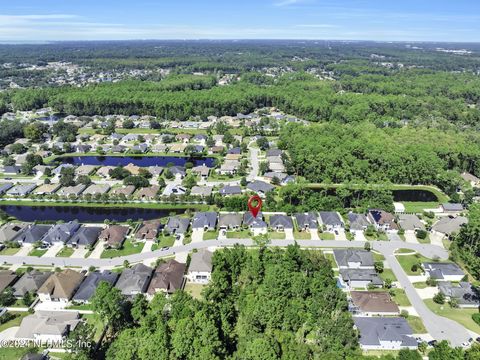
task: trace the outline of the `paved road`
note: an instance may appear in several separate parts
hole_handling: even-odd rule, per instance
[[[250,153],[250,162],[251,170],[247,177],[248,182],[249,181],[253,181],[258,176],[259,172],[259,160],[258,162],[259,149],[256,148],[251,146],[254,142],[255,141],[253,141],[248,144],[248,148]]]
[[[459,324],[443,317],[437,316],[428,309],[419,296],[403,270],[393,254],[397,248],[407,248],[418,252],[426,257],[444,259],[448,259],[448,252],[441,247],[429,244],[416,244],[399,241],[392,241],[386,242],[378,241],[372,243],[373,249],[383,254],[387,262],[387,267],[391,268],[405,291],[416,312],[420,315],[429,333],[436,339],[441,340],[445,339],[455,346],[459,346],[470,338],[468,332]],[[254,245],[252,239],[224,239],[204,241],[183,245],[175,246],[167,250],[159,250],[110,259],[74,258],[69,258],[18,256],[0,256],[0,263],[19,265],[24,264],[50,266],[63,266],[86,267],[93,266],[105,268],[123,265],[124,260],[128,260],[130,263],[154,261],[158,257],[170,256],[182,252],[191,252],[194,248],[198,249],[210,247],[226,247],[238,244],[249,246]],[[333,248],[364,248],[364,241],[324,241],[298,240],[297,243],[304,248],[316,248],[320,247]],[[272,240],[270,246],[276,246],[283,247],[294,243],[294,240]]]

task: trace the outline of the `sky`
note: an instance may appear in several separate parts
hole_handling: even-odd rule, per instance
[[[0,0],[0,42],[16,42],[68,40],[123,40],[146,39],[305,39],[409,41],[480,42],[480,0],[404,0],[400,1],[380,0],[128,0]]]

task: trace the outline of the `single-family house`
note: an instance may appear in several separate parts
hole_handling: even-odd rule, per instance
[[[78,303],[89,303],[91,298],[95,293],[97,286],[98,288],[99,283],[103,281],[108,283],[113,286],[116,282],[119,276],[119,274],[115,272],[105,270],[101,272],[94,271],[89,273],[85,278],[79,287],[72,300]]]
[[[79,317],[79,313],[75,311],[44,311],[40,310],[23,318],[19,328],[15,334],[15,339],[23,341],[35,341],[45,343],[59,342],[65,339],[71,331],[73,331],[81,321]]]
[[[153,269],[140,263],[130,268],[125,269],[119,277],[115,287],[119,289],[123,295],[129,297],[133,297],[137,294],[146,293],[149,284],[152,276]]]
[[[211,277],[212,269],[212,259],[213,253],[205,249],[202,249],[197,252],[195,252],[191,255],[191,259],[190,264],[188,269],[187,278],[190,282],[202,284],[206,284],[210,281]]]
[[[71,222],[57,224],[52,226],[44,236],[41,240],[45,245],[49,246],[53,244],[66,244],[71,237],[79,230],[80,226],[79,222],[73,221],[69,221]]]
[[[213,187],[211,186],[193,186],[189,194],[197,196],[206,197],[211,196],[213,189]]]
[[[177,234],[181,235],[186,233],[190,224],[190,220],[187,218],[176,216],[172,216],[174,217],[170,217],[165,227],[164,226],[164,231],[165,233],[173,235],[173,234]]]
[[[192,173],[199,175],[201,179],[205,180],[208,179],[210,168],[204,165],[200,165],[202,166],[197,166],[192,168]]]
[[[219,194],[223,196],[227,196],[240,195],[242,192],[241,187],[237,185],[226,185],[220,189],[219,190]]]
[[[400,227],[406,231],[408,231],[412,232],[418,230],[425,230],[425,226],[419,218],[414,214],[399,214],[398,217],[398,223]]]
[[[194,214],[194,215],[192,223],[192,228],[195,229],[202,229],[206,231],[214,231],[215,229],[216,224],[217,220],[217,213],[215,212],[198,212]]]
[[[6,175],[16,175],[21,174],[22,168],[22,166],[18,165],[8,165],[3,167],[3,173]]]
[[[0,293],[2,293],[6,288],[11,286],[16,280],[17,279],[17,275],[13,272],[9,270],[0,270]]]
[[[366,250],[360,249],[334,249],[333,251],[335,260],[340,270],[341,269],[374,269],[374,261],[372,253]]]
[[[0,183],[0,195],[2,195],[8,191],[8,190],[14,186],[13,183],[6,182],[8,183]]]
[[[87,187],[83,193],[83,195],[89,195],[89,194],[93,196],[97,195],[101,195],[107,193],[110,189],[110,185],[106,184],[91,184],[91,185]]]
[[[426,275],[432,279],[440,281],[460,281],[464,278],[465,274],[461,268],[457,264],[453,263],[428,262],[427,262],[422,263],[422,267]]]
[[[145,200],[154,200],[157,195],[160,189],[161,188],[157,185],[153,185],[149,187],[145,187],[138,190],[135,196],[140,199]]]
[[[155,240],[161,227],[161,225],[160,221],[154,220],[150,221],[145,221],[139,228],[135,234],[135,238],[138,240],[149,240],[151,241]]]
[[[444,203],[442,204],[441,205],[441,209],[444,213],[453,214],[458,214],[462,212],[463,212],[464,208],[462,204],[458,203]]]
[[[480,183],[480,179],[476,176],[468,172],[463,172],[460,176],[473,187],[478,187]]]
[[[68,239],[66,244],[75,248],[80,247],[92,248],[97,241],[102,231],[102,227],[94,226],[86,226],[82,225],[74,234],[70,239]]]
[[[347,214],[349,215],[348,216],[350,232],[354,234],[358,232],[360,233],[366,230],[369,225],[371,225],[367,218],[364,214],[360,214],[351,212]]]
[[[364,289],[370,286],[379,287],[383,287],[383,281],[379,276],[374,269],[352,268],[345,268],[340,270],[340,280],[341,284],[351,289]]]
[[[59,272],[54,272],[44,283],[38,290],[39,299],[43,302],[55,302],[68,303],[80,285],[83,280],[84,275],[76,271],[69,269],[65,269]]]
[[[412,329],[404,317],[354,317],[355,328],[359,331],[360,336],[359,341],[361,349],[366,350],[386,350],[417,349],[418,345],[417,340],[414,338]]]
[[[51,227],[51,225],[44,225],[30,224],[14,239],[21,244],[32,244],[36,242],[41,240],[49,230]]]
[[[471,283],[462,281],[457,284],[447,281],[443,281],[438,284],[439,291],[445,296],[447,300],[455,299],[457,303],[460,308],[478,308],[480,305],[480,289],[472,285]]]
[[[186,267],[185,263],[180,263],[173,259],[172,259],[164,263],[159,264],[155,270],[153,274],[152,279],[148,288],[147,293],[147,297],[152,298],[158,292],[163,292],[168,295],[174,293],[174,292],[183,288],[184,280],[184,275]]]
[[[186,171],[184,167],[178,166],[171,166],[169,169],[172,174],[178,179],[183,179],[186,175]]]
[[[270,228],[276,231],[293,230],[293,222],[291,217],[286,215],[279,214],[275,214],[270,216],[269,220],[270,226]]]
[[[177,196],[186,194],[187,190],[186,188],[178,184],[172,183],[168,183],[165,187],[162,193],[162,196],[169,196],[173,195]]]
[[[274,186],[268,183],[262,181],[256,180],[246,185],[247,189],[252,191],[256,193],[261,197],[265,197],[267,193],[268,193],[274,190],[275,188]]]
[[[141,167],[137,166],[132,163],[127,164],[129,165],[124,166],[124,169],[128,171],[133,175],[139,175],[140,173]]]
[[[110,171],[116,168],[113,166],[102,166],[96,171],[96,175],[97,175],[104,178],[109,178],[110,176]]]
[[[114,225],[110,225],[99,234],[99,240],[105,242],[105,247],[116,248],[120,248],[125,240],[127,235],[129,231],[129,226]]]
[[[304,231],[315,230],[318,228],[317,225],[317,217],[316,213],[312,212],[307,212],[309,213],[298,213],[294,214],[294,216],[296,220],[297,226],[299,231]]]
[[[398,306],[392,299],[388,292],[372,291],[351,291],[350,294],[351,299],[350,300],[349,310],[355,315],[366,316],[375,316],[379,315],[384,316],[390,316],[399,315],[400,311]]]
[[[72,186],[62,187],[61,189],[57,191],[57,193],[58,195],[67,197],[72,196],[78,196],[86,189],[86,185],[82,184],[78,184],[74,186]]]
[[[113,188],[111,192],[112,195],[120,195],[122,194],[126,196],[126,197],[132,195],[135,191],[136,189],[134,185],[126,185],[128,186],[124,186],[117,188]]]
[[[250,211],[243,214],[244,215],[243,220],[243,224],[247,226],[253,234],[255,236],[262,234],[266,234],[268,230],[268,229],[267,225],[263,219],[263,215],[260,211],[255,218]]]
[[[12,241],[26,229],[27,225],[28,224],[22,223],[7,223],[0,228],[0,244],[4,244],[4,243]]]
[[[242,217],[240,214],[236,213],[220,213],[219,215],[218,226],[220,230],[238,230],[241,228],[242,222]]]
[[[98,166],[92,165],[79,165],[75,170],[75,175],[78,176],[87,176],[93,173],[97,167]]]
[[[44,272],[36,270],[32,270],[32,271],[24,273],[21,277],[13,286],[13,294],[15,298],[20,299],[28,292],[32,295],[36,294],[38,290],[52,274],[52,272]]]
[[[51,183],[49,184],[45,184],[41,185],[33,191],[34,194],[39,195],[50,195],[54,193],[59,189],[61,185],[58,183]]]
[[[369,222],[373,224],[377,230],[386,232],[399,230],[396,223],[395,224],[395,219],[394,215],[383,210],[379,209],[369,209],[367,215]]]
[[[440,218],[438,222],[435,223],[432,227],[432,232],[437,233],[443,234],[444,236],[449,237],[453,235],[458,233],[463,225],[468,223],[468,218],[461,216],[457,216],[455,217],[444,217]]]
[[[340,216],[337,212],[326,211],[322,211],[320,212],[319,213],[319,223],[321,223],[325,229],[327,231],[331,232],[340,230],[344,228],[344,224]]]
[[[6,191],[6,194],[10,196],[15,196],[22,197],[27,195],[33,191],[37,186],[36,184],[28,184],[22,183],[24,184],[18,184]]]

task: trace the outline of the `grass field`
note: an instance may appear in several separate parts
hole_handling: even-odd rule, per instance
[[[91,324],[95,329],[94,341],[95,340],[99,340],[104,328],[104,325],[97,314],[83,314],[81,318],[86,319],[87,323]]]
[[[30,256],[34,256],[39,257],[43,256],[47,251],[45,248],[45,250],[39,249],[32,249],[28,255]]]
[[[22,358],[28,351],[28,349],[24,347],[4,347],[0,348],[0,360],[18,360]]]
[[[4,248],[4,249],[0,251],[0,255],[13,255],[17,253],[20,249],[21,248]]]
[[[431,242],[428,232],[427,235],[425,239],[421,239],[417,237],[418,242],[422,244],[430,244]]]
[[[414,255],[400,255],[396,256],[397,259],[407,275],[421,275],[422,273],[420,266],[418,267],[417,271],[413,272],[411,268],[415,264],[419,264],[419,263],[431,261],[431,259],[429,259],[420,255],[421,254],[418,254]]]
[[[412,284],[415,288],[419,289],[423,289],[427,288],[427,286],[426,282],[416,282]]]
[[[69,257],[73,254],[75,250],[73,248],[69,247],[63,247],[56,255],[56,257]]]
[[[219,232],[217,231],[205,231],[203,234],[203,240],[216,240],[218,238],[219,234]]]
[[[400,306],[411,306],[411,304],[404,290],[402,289],[394,288],[396,289],[392,289],[392,290],[394,294],[393,298],[396,303]]]
[[[311,235],[309,231],[294,231],[294,238],[300,240],[309,240],[311,239]]]
[[[402,202],[402,203],[405,207],[405,212],[410,213],[423,213],[425,209],[433,209],[438,208],[439,204],[438,202]]]
[[[159,237],[158,244],[153,244],[155,245],[153,246],[157,245],[158,248],[167,247],[172,247],[175,241],[175,237],[174,236],[166,235],[162,235]],[[153,247],[152,245],[152,249],[153,251]]]
[[[480,334],[480,326],[474,322],[471,317],[474,313],[478,313],[478,310],[474,309],[453,309],[447,304],[442,305],[434,303],[432,299],[426,299],[424,301],[428,308],[437,315],[445,317],[455,321],[462,325],[468,329],[477,333]]]
[[[192,295],[193,298],[200,299],[202,298],[201,293],[201,292],[205,286],[205,285],[200,284],[196,284],[189,282],[187,282],[185,286],[184,291]]]
[[[286,238],[286,236],[284,232],[283,232],[271,231],[273,232],[268,232],[269,237],[272,239],[280,239],[282,240]]]
[[[248,230],[243,230],[239,231],[227,231],[226,233],[226,237],[229,238],[250,238],[251,236]]]
[[[384,269],[384,271],[378,275],[382,278],[385,282],[386,279],[389,279],[393,281],[397,281],[397,279],[395,275],[394,274],[391,269]]]
[[[322,240],[335,240],[335,237],[333,233],[325,232],[323,232],[319,234],[319,238]]]
[[[8,312],[16,317],[14,317],[14,318],[9,321],[5,322],[5,323],[0,325],[0,332],[11,327],[18,326],[19,326],[23,318],[30,314],[27,312]]]
[[[414,334],[423,334],[427,333],[427,331],[420,317],[414,316],[409,315],[407,319],[407,320],[410,325],[412,329]]]
[[[127,239],[124,243],[122,248],[117,250],[118,249],[106,249],[102,252],[101,257],[102,258],[111,258],[115,257],[124,256],[140,253],[142,250],[145,244],[141,242],[137,243],[132,243],[131,239]]]

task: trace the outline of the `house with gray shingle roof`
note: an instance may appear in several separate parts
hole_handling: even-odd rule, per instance
[[[0,195],[4,194],[8,190],[13,187],[13,183],[1,183],[0,186]]]
[[[319,219],[321,224],[325,227],[326,231],[328,231],[332,232],[336,230],[339,230],[344,228],[344,224],[340,216],[337,212],[326,211],[322,211],[320,212],[319,213]]]
[[[461,213],[464,209],[463,205],[459,203],[443,203],[441,206],[442,209],[444,213],[453,213],[453,214],[457,213]]]
[[[443,234],[448,237],[458,233],[463,225],[468,223],[468,218],[460,216],[454,217],[443,217],[437,222],[432,226],[432,232],[435,232]]]
[[[8,242],[13,240],[25,230],[27,226],[27,224],[23,223],[7,223],[0,228],[0,243],[3,243]]]
[[[94,226],[84,226],[82,225],[67,242],[67,245],[74,247],[84,246],[82,247],[92,248],[97,241],[100,234],[102,230],[102,227]]]
[[[195,229],[203,229],[206,231],[214,231],[216,226],[217,218],[217,213],[215,212],[198,212],[194,214],[194,215],[192,223],[192,228]]]
[[[25,196],[32,192],[37,186],[36,184],[18,184],[6,191],[6,194],[12,196]]]
[[[79,230],[80,226],[79,222],[73,221],[69,221],[71,222],[57,224],[51,227],[41,240],[44,244],[49,246],[55,244],[66,244],[71,237]]]
[[[369,287],[370,284],[376,287],[383,287],[383,281],[377,274],[374,269],[352,268],[345,268],[340,270],[340,280],[343,285],[351,289],[364,289]]]
[[[440,281],[461,281],[465,275],[463,271],[457,264],[453,263],[428,262],[427,262],[422,263],[422,267],[426,275],[431,278]]]
[[[340,269],[374,269],[374,260],[371,252],[361,249],[335,249],[333,250],[335,261],[336,259],[337,264]]]
[[[82,184],[77,184],[79,185],[63,187],[59,190],[57,192],[58,195],[67,197],[70,196],[77,196],[81,194],[86,188],[86,185]]]
[[[268,231],[268,227],[266,223],[263,219],[263,215],[260,211],[255,218],[251,212],[246,212],[245,214],[244,212],[243,222],[252,232],[254,236],[261,234],[266,234]]]
[[[92,195],[103,194],[107,193],[110,189],[110,185],[106,184],[91,184],[83,193],[83,195],[87,195],[88,194]]]
[[[425,226],[418,217],[414,214],[399,214],[398,217],[398,222],[401,228],[405,230],[406,231],[425,230]]]
[[[363,214],[354,213],[350,212],[349,214],[348,212],[348,218],[350,226],[350,231],[351,233],[362,232],[366,230],[369,225],[371,225],[366,216]]]
[[[101,272],[92,272],[88,274],[79,287],[72,299],[73,301],[81,303],[89,303],[91,298],[95,293],[96,289],[101,281],[105,281],[111,285],[114,285],[118,278],[119,278],[120,274],[110,271],[103,271]]]
[[[17,298],[21,298],[28,292],[33,295],[37,293],[38,290],[43,284],[51,275],[51,272],[41,272],[36,270],[32,270],[32,271],[24,273],[20,279],[14,284],[13,289],[13,295]]]
[[[410,349],[414,350],[418,348],[417,340],[414,338],[412,329],[406,320],[402,317],[354,317],[355,328],[359,331],[360,335],[359,339],[360,347],[364,350],[393,350]]]
[[[194,283],[206,284],[210,281],[211,277],[212,269],[212,261],[213,253],[205,249],[202,249],[197,252],[195,252],[191,255],[191,259],[187,275],[188,280]]]
[[[29,224],[21,234],[14,239],[21,244],[32,244],[36,242],[41,240],[51,227],[51,225],[45,225]]]
[[[218,226],[220,230],[238,230],[241,228],[242,222],[242,217],[240,214],[236,213],[223,213],[219,214]]]
[[[164,232],[171,235],[176,234],[185,234],[187,231],[190,224],[190,219],[177,216],[173,216],[175,217],[170,217],[164,229]]]
[[[31,315],[24,317],[21,322],[20,326],[15,335],[15,338],[19,340],[30,341],[59,342],[65,339],[71,331],[73,331],[81,321],[79,317],[79,313],[75,311],[42,311],[40,310]]]
[[[132,297],[140,293],[146,293],[149,284],[152,276],[153,269],[140,263],[130,268],[125,269],[120,276],[115,286],[116,288],[120,289],[122,294],[128,297]]]
[[[314,230],[318,228],[317,223],[317,214],[313,212],[309,212],[307,213],[296,213],[294,216],[296,220],[299,231],[308,231],[312,229],[314,229]]]
[[[240,195],[242,192],[241,187],[236,185],[230,186],[231,185],[227,185],[220,189],[219,190],[219,194],[223,196],[225,196]]]
[[[459,282],[458,284],[454,284],[448,281],[443,281],[438,284],[439,291],[449,300],[454,298],[457,302],[459,307],[464,308],[478,308],[480,305],[480,289],[479,289],[468,282]]]
[[[211,195],[213,190],[213,187],[211,186],[193,186],[190,193],[192,195],[206,197]]]
[[[293,222],[290,216],[279,214],[273,214],[275,215],[271,215],[269,220],[270,226],[273,230],[278,231],[283,231],[286,229],[292,229],[293,231]]]
[[[275,188],[274,186],[268,183],[261,181],[256,180],[246,185],[247,189],[252,191],[258,194],[260,196],[265,198],[266,194],[274,190]]]

